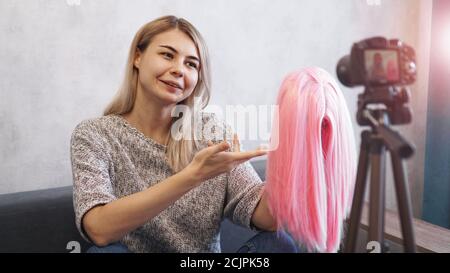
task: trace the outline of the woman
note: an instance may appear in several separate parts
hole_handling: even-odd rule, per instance
[[[262,150],[240,152],[237,137],[232,137],[231,131],[212,115],[199,112],[209,102],[210,82],[207,48],[199,32],[186,20],[172,16],[165,16],[144,25],[135,36],[130,49],[124,81],[117,95],[105,111],[103,117],[83,121],[74,130],[71,141],[71,156],[74,184],[74,203],[77,227],[84,238],[96,245],[89,252],[220,252],[219,230],[222,218],[227,217],[236,223],[257,230],[265,230],[247,243],[240,251],[296,251],[295,246],[289,237],[275,233],[276,224],[268,208],[263,184],[247,160],[265,154]],[[174,115],[181,106],[188,110],[179,115]]]
[[[383,56],[378,52],[373,55],[373,62],[370,73],[370,77],[371,81],[376,81],[374,82],[383,81],[386,79],[386,75],[383,62]]]

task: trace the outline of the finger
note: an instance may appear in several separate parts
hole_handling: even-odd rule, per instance
[[[236,160],[247,160],[252,158],[255,157],[261,156],[267,154],[267,151],[263,150],[253,150],[255,151],[237,152],[230,152],[230,155],[233,161]]]
[[[227,151],[225,150],[229,149],[229,144],[226,142],[224,141],[220,143],[209,147],[205,149],[208,149],[208,153],[211,155],[224,151]]]
[[[238,137],[239,136],[235,133],[233,136],[233,149],[234,147],[233,151],[236,152],[240,152],[240,143]]]
[[[257,147],[257,151],[258,150],[268,151],[269,149],[269,145],[267,144],[261,144]]]

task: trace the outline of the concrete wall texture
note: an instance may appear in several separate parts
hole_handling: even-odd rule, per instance
[[[129,46],[134,35],[141,25],[160,16],[171,14],[185,18],[195,25],[205,37],[211,55],[213,87],[211,104],[225,108],[226,105],[273,105],[283,77],[292,70],[308,66],[320,66],[335,76],[335,68],[339,58],[349,53],[352,43],[373,36],[401,39],[416,49],[419,73],[417,81],[411,88],[414,123],[396,128],[417,147],[415,156],[406,163],[412,195],[414,215],[419,217],[422,207],[425,138],[427,106],[428,68],[432,1],[408,0],[319,0],[285,0],[279,1],[257,0],[199,0],[195,1],[157,0],[145,1],[93,0],[1,0],[0,8],[0,194],[64,186],[72,183],[69,152],[69,142],[72,129],[83,119],[99,116],[116,91],[121,81]],[[357,96],[363,89],[342,87],[353,119],[358,144],[361,129],[355,119]],[[387,207],[396,209],[392,178],[388,157],[387,178]],[[255,144],[243,142],[250,149]]]

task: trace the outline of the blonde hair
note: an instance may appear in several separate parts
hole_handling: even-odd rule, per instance
[[[198,51],[200,61],[198,81],[191,95],[179,103],[187,106],[193,115],[183,115],[179,117],[173,117],[172,124],[179,119],[184,126],[191,125],[193,117],[198,115],[200,110],[204,109],[208,103],[210,98],[210,85],[211,79],[210,72],[208,51],[204,40],[199,32],[187,20],[173,16],[163,16],[152,21],[142,26],[135,35],[130,48],[123,81],[117,93],[110,104],[106,108],[103,113],[105,116],[111,114],[122,115],[130,112],[133,108],[136,98],[138,78],[138,70],[134,65],[135,58],[137,51],[144,52],[155,36],[159,34],[170,30],[177,29],[188,35],[194,43]],[[194,136],[196,130],[191,130],[192,138],[176,140],[170,137],[167,143],[166,155],[169,164],[174,171],[178,172],[191,162],[195,152],[199,145]],[[201,99],[194,99],[196,97]]]

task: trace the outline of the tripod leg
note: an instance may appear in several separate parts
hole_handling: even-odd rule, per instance
[[[385,160],[386,154],[385,147],[381,139],[373,139],[371,147],[371,176],[370,195],[369,218],[369,230],[368,237],[369,241],[377,241],[380,245],[380,249],[383,249],[384,243],[384,210],[385,202],[384,198],[385,194]]]
[[[412,213],[410,204],[411,204],[409,192],[407,186],[403,164],[400,157],[396,153],[391,153],[392,163],[393,168],[397,199],[398,207],[398,213],[399,213],[403,239],[404,248],[404,252],[414,253],[416,252],[416,248],[413,230],[412,219]]]
[[[356,244],[362,211],[367,176],[367,172],[369,160],[368,156],[369,152],[370,144],[369,140],[372,134],[368,131],[363,131],[361,134],[361,141],[360,150],[357,173],[351,211],[350,215],[349,226],[346,237],[344,248],[344,252],[349,253],[354,253],[356,250]]]

